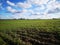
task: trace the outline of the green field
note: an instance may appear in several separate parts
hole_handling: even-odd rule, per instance
[[[46,19],[48,20],[0,20],[0,45],[37,45],[35,44],[40,45],[60,45],[60,19],[53,19],[55,20],[51,19]]]

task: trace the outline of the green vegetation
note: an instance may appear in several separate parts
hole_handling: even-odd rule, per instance
[[[0,20],[0,45],[60,45],[60,19],[50,19],[48,20]]]

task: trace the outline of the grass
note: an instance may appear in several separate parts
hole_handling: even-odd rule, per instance
[[[13,45],[35,45],[35,44],[42,45],[43,43],[46,44],[46,43],[44,43],[44,40],[47,40],[48,38],[52,38],[50,39],[51,43],[49,42],[49,44],[55,45],[54,43],[54,41],[51,40],[55,40],[55,39],[59,41],[56,41],[56,45],[59,45],[59,42],[60,42],[60,19],[54,19],[54,20],[53,19],[50,19],[49,20],[47,19],[47,20],[0,20],[0,43],[3,42],[3,43],[6,43],[4,45],[8,44],[7,45],[12,45],[13,44]],[[40,41],[43,40],[42,43],[38,43]],[[46,37],[45,36],[48,36],[48,38],[46,39]],[[38,40],[34,42],[33,40]],[[41,35],[41,32],[42,32],[42,35]],[[0,45],[3,45],[3,44],[0,44]],[[48,33],[49,35],[47,35]],[[50,37],[49,35],[51,35]],[[42,37],[41,39],[40,37]],[[43,35],[46,34],[46,35]],[[51,34],[52,34],[52,35]],[[53,36],[53,37],[52,37]],[[48,40],[49,41],[49,40]],[[32,42],[33,42],[33,43]],[[48,44],[48,43],[47,43]]]
[[[49,31],[48,30],[50,31],[55,30],[53,31],[58,30],[56,31],[60,30],[60,20],[0,20],[0,30],[16,30],[21,29],[25,28],[23,29],[28,28],[35,28],[43,30],[42,29]]]

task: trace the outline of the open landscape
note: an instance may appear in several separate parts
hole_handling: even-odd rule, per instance
[[[35,19],[37,20],[0,20],[0,45],[60,45],[60,19],[50,19],[44,20],[46,19],[41,20]]]
[[[0,0],[0,45],[60,45],[60,0]]]

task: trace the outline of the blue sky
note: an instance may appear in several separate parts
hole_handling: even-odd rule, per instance
[[[47,19],[56,18],[60,18],[60,0],[0,0],[0,19],[16,19],[14,18],[19,19],[19,18],[32,19],[40,19],[38,18],[43,19]]]

